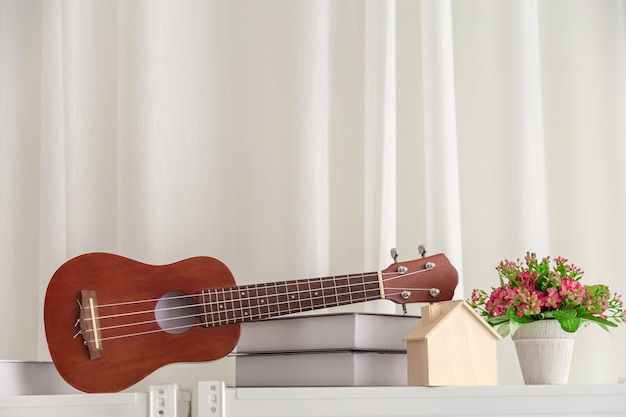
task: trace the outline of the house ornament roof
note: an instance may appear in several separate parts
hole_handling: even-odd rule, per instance
[[[501,340],[501,336],[477,313],[463,300],[453,300],[443,302],[435,303],[422,307],[422,317],[418,323],[401,340],[406,341],[426,339],[434,333],[447,321],[453,317],[462,314],[476,321],[490,334],[497,340]]]

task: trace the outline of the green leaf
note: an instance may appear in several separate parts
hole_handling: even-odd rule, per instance
[[[516,315],[516,311],[514,307],[513,307],[508,310],[507,309],[506,315],[510,320],[510,321],[521,324],[529,323],[535,321],[535,320],[527,316],[518,316]]]
[[[562,310],[552,311],[553,315],[561,325],[562,328],[567,332],[573,333],[577,331],[581,324],[581,318],[577,316],[577,311],[570,309],[566,309]]]
[[[558,319],[559,317],[565,319],[569,318],[573,318],[577,316],[577,311],[573,309],[561,309],[563,310],[558,310],[552,311],[552,315],[556,318]]]
[[[490,316],[487,320],[488,323],[492,326],[497,326],[510,320],[509,317],[505,316]]]
[[[579,313],[578,316],[582,320],[586,321],[593,322],[599,325],[604,329],[608,331],[610,330],[605,326],[615,327],[619,326],[615,323],[610,321],[593,315],[594,314],[588,313]]]
[[[509,330],[510,334],[514,334],[522,325],[523,323],[511,320],[509,323]]]
[[[595,285],[589,285],[585,286],[585,288],[586,292],[592,296],[596,296],[594,297],[601,296],[609,292],[609,288],[605,285],[601,284],[597,284]]]
[[[507,322],[502,323],[496,327],[496,330],[501,337],[504,338],[508,336],[511,333],[510,328],[510,321],[505,321]]]

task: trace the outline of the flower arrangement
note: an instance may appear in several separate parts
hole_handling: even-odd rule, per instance
[[[504,337],[515,332],[522,324],[545,319],[557,319],[564,331],[575,333],[582,324],[596,323],[606,330],[626,321],[623,302],[621,294],[610,292],[608,286],[600,284],[594,285],[585,285],[580,282],[584,274],[582,270],[573,264],[569,264],[566,258],[558,257],[552,260],[548,257],[539,260],[535,253],[528,252],[523,260],[512,261],[504,260],[496,268],[500,278],[500,286],[492,289],[491,293],[478,289],[473,290],[468,303],[491,325]]]

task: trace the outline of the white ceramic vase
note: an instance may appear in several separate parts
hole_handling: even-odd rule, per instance
[[[558,320],[548,319],[522,325],[512,336],[515,346],[525,384],[567,384],[576,334],[563,331]]]

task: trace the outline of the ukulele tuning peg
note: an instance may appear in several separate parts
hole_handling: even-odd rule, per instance
[[[418,247],[418,250],[421,256],[421,257],[425,257],[427,251],[425,246],[422,244],[421,243]]]
[[[399,255],[398,250],[396,248],[392,248],[390,252],[392,258],[395,264],[396,261],[397,263],[397,259]]]

